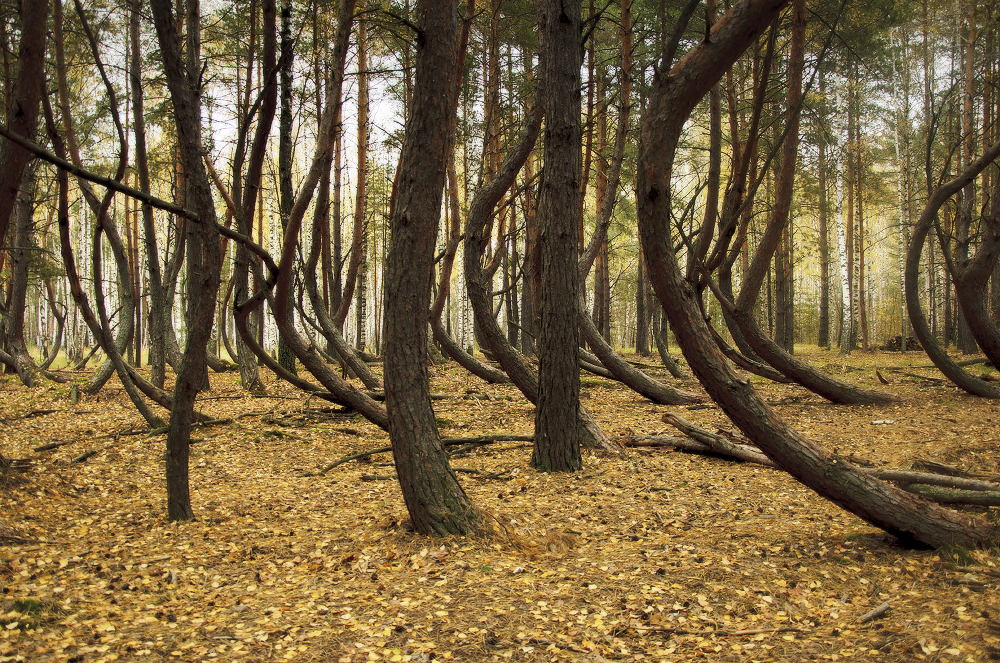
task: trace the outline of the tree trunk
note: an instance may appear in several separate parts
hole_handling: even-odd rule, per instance
[[[39,370],[28,350],[24,338],[24,328],[29,280],[29,269],[34,246],[33,236],[34,230],[34,221],[36,164],[27,164],[24,177],[18,177],[21,186],[14,211],[15,220],[11,256],[11,287],[6,318],[6,338],[8,351],[14,361],[14,367],[22,383],[28,387],[35,387],[41,375]]]
[[[266,75],[260,95],[261,99],[254,136],[251,144],[245,178],[241,186],[242,159],[234,157],[234,190],[242,194],[237,215],[237,229],[248,237],[252,236],[253,219],[257,213],[263,214],[263,209],[257,210],[257,201],[262,189],[261,182],[267,144],[277,107],[278,83],[276,72],[277,56],[277,9],[275,0],[262,0],[262,65]],[[264,394],[265,389],[259,375],[256,357],[241,335],[237,335],[237,362],[240,371],[242,388],[253,394]],[[235,247],[234,284],[236,302],[249,296],[249,277],[252,261],[257,262],[246,246],[241,243]],[[243,127],[249,127],[251,118],[248,114],[243,120]],[[250,321],[250,329],[256,332],[256,321]],[[244,143],[240,143],[237,152],[239,156]]]
[[[983,522],[920,500],[865,474],[847,461],[824,451],[792,430],[765,405],[749,384],[732,373],[709,334],[699,310],[693,287],[682,279],[673,251],[670,224],[670,179],[676,149],[685,121],[699,99],[749,44],[772,21],[785,0],[742,0],[717,24],[710,37],[691,50],[672,70],[669,60],[654,85],[642,124],[637,193],[640,236],[658,297],[663,302],[688,362],[711,396],[750,439],[775,462],[806,485],[869,522],[903,538],[914,539],[933,546],[952,545],[972,547],[990,535]],[[804,21],[804,1],[796,0],[796,14]]]
[[[820,293],[817,343],[818,347],[829,349],[830,345],[829,323],[830,319],[830,259],[828,210],[829,204],[828,197],[826,140],[822,133],[819,135],[817,175],[819,192],[818,226],[818,235],[820,270]],[[821,71],[819,77],[820,100],[825,99],[825,77]],[[822,115],[823,125],[820,129],[821,133],[826,127],[826,114]],[[821,108],[825,110],[825,103]]]
[[[439,434],[429,396],[429,379],[426,359],[428,308],[431,292],[435,238],[448,157],[454,137],[456,111],[452,99],[458,76],[454,65],[459,39],[458,17],[454,4],[419,0],[417,21],[423,37],[418,43],[417,64],[412,107],[405,134],[400,163],[401,176],[391,221],[392,233],[387,265],[385,312],[390,323],[385,330],[385,375],[386,407],[389,413],[389,432],[402,493],[415,530],[426,535],[465,534],[477,526],[479,517],[449,464]]]
[[[938,211],[951,196],[956,194],[970,179],[974,178],[994,160],[1000,156],[1000,143],[996,143],[960,176],[938,188],[930,198],[913,231],[907,255],[905,278],[907,308],[914,334],[932,361],[950,380],[969,393],[990,398],[1000,398],[1000,388],[968,373],[943,351],[929,326],[921,308],[917,286],[919,266],[924,242],[933,224]],[[971,306],[975,304],[975,300],[981,296],[973,288],[965,288]],[[996,221],[991,221],[986,231],[991,234],[996,232]],[[993,236],[988,236],[984,243],[988,250],[992,250]],[[977,278],[983,277],[972,276],[973,286]]]
[[[356,159],[357,179],[352,241],[350,252],[350,258],[342,292],[340,305],[334,317],[339,329],[343,329],[350,307],[353,301],[362,259],[365,223],[368,133],[368,88],[366,22],[360,21],[357,26],[358,58],[358,92],[357,155]]]
[[[176,378],[167,443],[167,461],[168,517],[172,520],[184,520],[193,517],[189,495],[188,466],[191,425],[196,395],[204,380],[206,350],[213,322],[221,262],[220,245],[216,228],[216,215],[209,182],[202,160],[200,100],[195,90],[197,82],[185,69],[178,46],[177,32],[170,0],[150,0],[166,78],[171,98],[180,155],[185,171],[188,208],[198,217],[199,223],[187,223],[188,307],[186,313],[188,337],[183,359]],[[197,0],[189,0],[189,15],[199,18]],[[189,35],[199,31],[197,23],[187,25]]]
[[[770,262],[786,231],[791,204],[799,138],[798,133],[799,122],[797,110],[802,93],[802,72],[804,64],[805,15],[795,11],[796,18],[793,24],[792,51],[790,58],[787,107],[789,128],[782,149],[781,163],[776,182],[774,206],[751,266],[744,276],[744,285],[731,313],[741,332],[754,351],[782,373],[833,402],[856,404],[890,403],[899,400],[891,394],[859,388],[821,373],[804,362],[796,359],[761,332],[753,317],[754,306]],[[724,305],[725,296],[719,296]]]
[[[293,94],[292,79],[294,44],[291,24],[292,4],[291,0],[284,0],[281,7],[281,47],[282,57],[279,69],[281,93],[280,99],[278,160],[279,182],[279,209],[283,233],[287,226],[287,221],[293,202],[294,194],[292,180],[293,155],[292,134],[292,100]],[[296,374],[295,356],[279,335],[278,346],[278,359],[283,368],[291,374]],[[297,264],[288,267],[297,272]],[[294,316],[294,311],[290,311],[290,315]]]
[[[527,117],[527,123],[520,137],[501,166],[495,178],[481,186],[472,199],[465,227],[466,246],[463,254],[466,283],[469,300],[486,346],[495,357],[505,372],[530,402],[535,403],[538,397],[538,381],[536,375],[523,356],[510,346],[494,317],[482,262],[485,245],[491,233],[490,223],[494,208],[514,181],[518,172],[527,160],[539,133],[543,114],[541,104],[536,102]],[[616,452],[615,448],[582,405],[577,412],[584,445]]]
[[[39,106],[45,78],[44,71],[45,44],[48,12],[48,0],[22,0],[20,11],[21,22],[20,29],[21,37],[17,53],[18,71],[14,83],[6,122],[10,131],[29,138],[34,135],[37,127]],[[0,145],[0,246],[5,246],[8,228],[20,188],[20,183],[30,156],[28,150],[9,141],[3,141]]]
[[[576,471],[582,468],[578,411],[580,407],[578,305],[578,234],[575,222],[579,205],[581,156],[580,83],[581,51],[580,46],[581,0],[545,0],[539,4],[540,60],[543,81],[541,99],[546,117],[543,148],[545,172],[541,187],[538,216],[540,221],[542,289],[540,298],[539,363],[539,389],[535,417],[535,437],[531,465],[542,471]]]

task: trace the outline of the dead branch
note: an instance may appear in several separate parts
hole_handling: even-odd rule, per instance
[[[740,630],[720,629],[710,629],[692,630],[680,628],[658,627],[634,627],[638,630],[647,632],[666,633],[678,635],[711,635],[723,637],[728,636],[743,636],[769,633],[802,632],[810,632],[810,629],[805,629],[793,627],[784,627],[757,629]]]
[[[877,607],[865,613],[858,618],[857,622],[863,624],[874,620],[884,615],[890,608],[890,601],[887,600]]]
[[[491,444],[502,441],[533,441],[533,436],[519,435],[500,435],[488,435],[469,437],[443,438],[441,443],[445,447],[463,445],[470,445],[477,446]],[[355,460],[364,459],[376,454],[392,452],[392,447],[388,446],[348,455],[330,463],[315,473],[306,474],[305,476],[319,476],[340,465]]]
[[[751,462],[771,467],[775,467],[774,463],[758,450],[746,445],[732,442],[724,436],[714,433],[691,423],[674,413],[667,413],[662,416],[663,421],[677,428],[698,442],[708,446],[712,451],[721,455],[734,457],[747,462]]]
[[[976,491],[995,492],[1000,491],[1000,483],[991,482],[946,475],[912,471],[883,469],[884,470],[868,470],[871,474],[880,479],[899,483],[922,484],[958,489],[965,491]]]
[[[956,504],[986,506],[1000,506],[1000,491],[967,490],[944,488],[939,486],[916,483],[899,482],[899,485],[902,489],[920,496],[928,500],[942,504]]]

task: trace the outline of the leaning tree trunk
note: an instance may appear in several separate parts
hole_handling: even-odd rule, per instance
[[[908,249],[904,279],[907,309],[914,334],[929,357],[942,373],[958,386],[971,394],[989,398],[1000,398],[1000,388],[969,373],[948,356],[938,343],[929,326],[922,310],[919,299],[918,273],[924,243],[940,208],[969,181],[973,179],[996,159],[1000,156],[1000,143],[997,143],[958,177],[938,188],[929,199],[912,232],[910,244]]]
[[[388,429],[388,416],[385,408],[342,378],[325,361],[316,348],[305,340],[292,323],[289,307],[291,300],[291,266],[295,261],[299,232],[314,191],[331,157],[336,130],[335,121],[339,112],[345,61],[353,15],[355,0],[340,0],[338,11],[338,23],[332,57],[331,73],[312,164],[302,182],[288,218],[288,226],[282,246],[281,267],[277,275],[270,275],[266,288],[270,288],[276,278],[274,301],[275,307],[274,316],[281,336],[306,369],[340,401],[348,404],[369,420],[384,429]],[[259,305],[265,297],[261,294],[253,299],[253,305]]]
[[[753,313],[764,278],[772,258],[788,232],[789,214],[791,205],[799,139],[799,108],[802,95],[802,72],[804,65],[804,47],[805,17],[794,23],[789,68],[787,108],[789,124],[782,147],[781,163],[775,186],[775,201],[764,233],[744,281],[740,294],[729,314],[736,323],[745,340],[761,358],[798,383],[835,403],[852,404],[885,404],[899,401],[894,395],[874,390],[863,389],[824,374],[806,363],[794,357],[784,348],[764,334],[755,321]],[[790,329],[786,329],[786,340],[791,347]],[[779,256],[778,261],[787,267],[785,256]],[[785,315],[787,311],[781,310],[778,315]],[[719,297],[725,307],[724,297]],[[790,278],[790,269],[785,277]],[[791,250],[786,243],[785,250]]]
[[[844,459],[832,455],[795,432],[772,412],[748,383],[734,374],[712,340],[698,307],[694,286],[683,278],[674,255],[671,233],[671,174],[676,149],[685,121],[698,101],[759,33],[771,23],[787,0],[742,0],[712,29],[711,38],[700,43],[669,71],[664,69],[656,79],[642,123],[637,192],[640,238],[650,267],[654,288],[668,315],[689,364],[710,395],[742,431],[776,463],[812,489],[869,522],[903,538],[914,539],[933,546],[954,545],[973,546],[992,536],[979,520],[923,501],[866,474]],[[804,20],[804,0],[795,0],[796,20]]]
[[[164,388],[166,363],[165,348],[165,319],[164,314],[165,300],[154,217],[152,206],[144,201],[142,208],[143,239],[146,250],[147,282],[149,296],[147,333],[151,382],[160,389]],[[133,121],[136,159],[140,190],[147,195],[150,191],[150,177],[147,153],[144,102],[142,87],[142,61],[139,42],[139,16],[141,0],[132,0],[130,11],[130,84],[132,95]]]
[[[455,166],[455,151],[453,147],[448,158],[448,197],[450,205],[451,223],[447,244],[441,262],[438,286],[430,312],[430,322],[435,340],[440,344],[444,351],[464,368],[478,377],[490,383],[509,383],[510,379],[505,373],[481,362],[463,349],[447,332],[442,321],[442,315],[450,289],[450,280],[458,247],[462,239],[460,213],[458,195],[457,172]],[[467,32],[463,26],[463,43]],[[458,62],[464,62],[464,57],[459,57]]]
[[[996,178],[989,215],[984,218],[979,247],[967,267],[954,275],[954,281],[958,298],[970,330],[983,352],[995,367],[1000,366],[1000,330],[997,323],[991,319],[987,305],[987,292],[989,280],[1000,255],[1000,178]]]
[[[535,103],[529,113],[526,124],[517,143],[512,149],[493,180],[481,186],[472,199],[465,227],[466,244],[463,256],[467,292],[483,342],[500,363],[504,371],[530,402],[535,403],[538,395],[538,382],[534,371],[523,356],[511,347],[495,319],[482,261],[485,246],[491,233],[489,226],[492,213],[496,205],[513,182],[517,173],[528,158],[539,133],[543,114],[541,104]],[[618,452],[585,409],[580,407],[577,412],[581,420],[581,430],[586,431],[583,445]]]
[[[29,172],[21,179],[21,186],[14,212],[15,220],[13,249],[10,253],[11,259],[11,284],[6,334],[8,350],[14,361],[14,367],[23,385],[30,387],[34,387],[42,375],[28,350],[24,338],[24,327],[31,258],[33,251],[33,219],[36,169],[36,164],[30,164],[25,167]]]
[[[465,534],[478,527],[480,516],[459,483],[444,452],[429,395],[429,378],[426,357],[428,323],[435,242],[448,156],[454,137],[456,111],[453,98],[459,79],[455,64],[460,32],[455,4],[423,0],[417,5],[417,21],[424,39],[418,41],[413,99],[400,158],[400,175],[391,223],[391,237],[387,262],[385,312],[388,323],[385,332],[385,387],[390,437],[402,494],[415,531],[427,535]]]

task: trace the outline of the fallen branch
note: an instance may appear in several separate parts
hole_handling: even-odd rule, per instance
[[[896,470],[885,469],[881,470],[864,470],[880,479],[894,482],[923,484],[958,489],[966,491],[976,491],[995,492],[1000,491],[1000,483],[936,474],[903,470]]]
[[[902,482],[898,484],[902,489],[934,502],[942,504],[955,504],[985,506],[1000,506],[1000,491],[967,490],[944,488],[939,486],[916,483]]]
[[[877,607],[865,613],[858,618],[857,622],[863,624],[874,620],[884,615],[890,608],[890,601],[887,600]]]
[[[759,464],[770,467],[775,467],[774,463],[761,452],[747,445],[732,442],[724,436],[714,433],[691,423],[674,413],[665,413],[662,418],[664,422],[670,424],[696,441],[708,446],[712,451],[721,455],[734,457],[745,461]]]
[[[726,636],[743,636],[770,633],[801,632],[810,632],[810,629],[805,629],[793,627],[783,627],[759,629],[736,630],[724,629],[712,629],[692,630],[680,628],[658,627],[641,627],[634,627],[634,628],[648,632],[666,633],[678,635],[703,635]]]
[[[533,436],[521,435],[488,435],[468,437],[442,438],[443,447],[462,445],[470,445],[477,446],[491,444],[502,441],[533,441]],[[308,474],[304,476],[319,476],[338,466],[353,460],[364,459],[376,454],[392,452],[392,446],[387,446],[371,450],[350,454],[330,463],[315,473]]]

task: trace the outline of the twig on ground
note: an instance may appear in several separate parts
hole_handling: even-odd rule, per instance
[[[884,615],[890,608],[890,601],[887,600],[877,607],[865,613],[858,618],[857,622],[863,624],[874,620]]]

